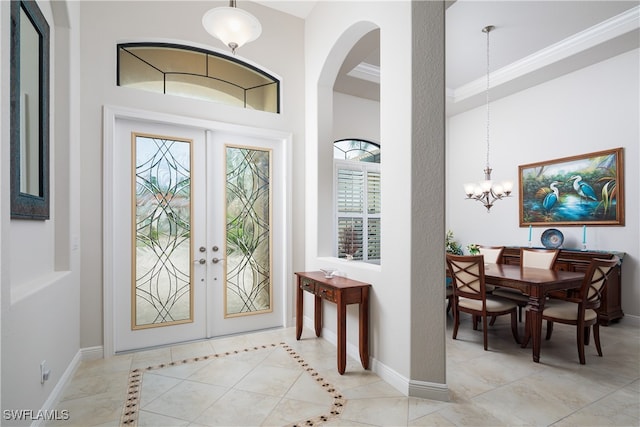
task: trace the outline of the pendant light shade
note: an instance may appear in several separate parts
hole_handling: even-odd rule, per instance
[[[236,49],[256,39],[260,36],[262,29],[261,25],[257,18],[248,12],[237,8],[235,5],[235,0],[231,0],[229,7],[222,7],[214,8],[206,12],[202,19],[203,25],[207,32],[220,40],[231,49],[234,54]]]

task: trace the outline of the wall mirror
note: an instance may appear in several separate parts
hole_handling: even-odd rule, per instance
[[[11,217],[19,219],[33,219],[44,220],[49,219],[49,39],[49,26],[36,2],[29,0],[11,1],[10,106],[11,198]]]

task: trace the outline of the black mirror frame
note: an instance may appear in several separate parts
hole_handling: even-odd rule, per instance
[[[46,220],[50,218],[49,181],[49,104],[50,30],[47,22],[35,1],[30,0],[11,1],[11,42],[10,65],[10,156],[11,164],[10,168],[11,182],[11,219],[25,219]],[[25,12],[39,35],[39,152],[39,196],[20,192],[20,169],[21,165],[20,154],[21,129],[20,64],[21,60],[20,43],[20,10]]]

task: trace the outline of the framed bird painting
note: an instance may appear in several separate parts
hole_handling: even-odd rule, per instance
[[[623,148],[613,149],[519,166],[520,226],[552,225],[599,225],[620,226],[624,225],[624,197]]]

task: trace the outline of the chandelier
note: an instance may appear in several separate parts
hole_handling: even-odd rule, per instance
[[[510,196],[513,186],[512,181],[506,181],[500,184],[494,184],[491,178],[491,174],[492,170],[490,166],[489,155],[490,157],[490,101],[489,92],[490,86],[489,45],[489,33],[496,28],[491,25],[483,28],[482,30],[487,36],[486,47],[487,59],[486,88],[486,112],[487,116],[486,123],[486,165],[484,171],[485,179],[477,183],[468,183],[464,185],[466,197],[471,200],[476,200],[483,203],[489,213],[495,201]]]
[[[205,13],[202,19],[202,23],[207,32],[220,40],[231,49],[233,54],[241,46],[256,39],[260,36],[262,29],[261,25],[257,18],[248,12],[237,8],[235,0],[230,0],[228,7],[219,7],[211,9]]]

